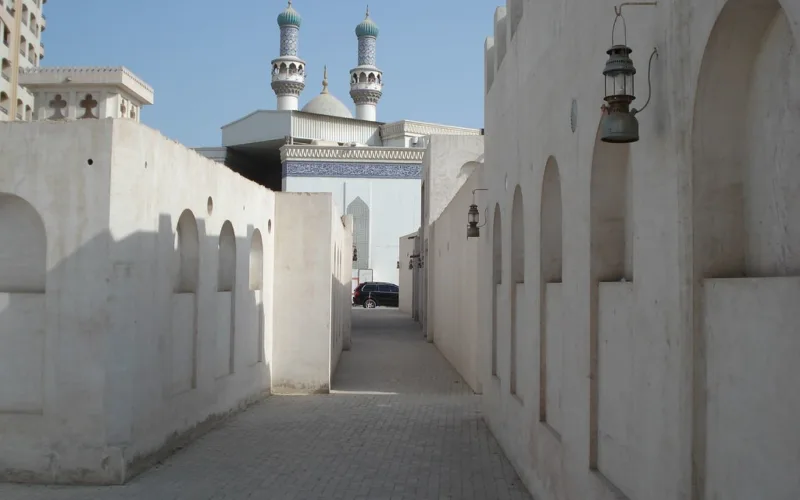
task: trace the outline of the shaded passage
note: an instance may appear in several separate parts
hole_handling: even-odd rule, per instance
[[[353,309],[353,350],[343,353],[331,395],[271,397],[232,419],[161,464],[121,487],[52,487],[0,484],[0,496],[3,500],[168,499],[193,500],[267,498],[276,500],[351,499],[531,499],[479,415],[479,400],[432,344],[425,343],[417,325],[393,309]]]

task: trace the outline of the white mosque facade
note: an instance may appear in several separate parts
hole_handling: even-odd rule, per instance
[[[298,51],[301,17],[290,3],[278,17],[280,32],[280,54],[271,64],[271,85],[277,99],[276,110],[259,110],[222,127],[222,143],[221,147],[195,148],[198,152],[225,165],[244,176],[275,191],[296,192],[330,192],[341,213],[352,215],[354,220],[353,287],[359,281],[383,281],[395,283],[399,281],[398,241],[401,236],[417,231],[420,225],[422,210],[422,168],[428,135],[482,135],[483,130],[406,120],[384,123],[377,120],[377,106],[382,95],[383,75],[376,62],[376,46],[379,30],[369,13],[355,29],[358,45],[358,65],[349,71],[350,93],[355,109],[355,116],[347,106],[328,91],[328,73],[326,67],[321,92],[299,110],[299,98],[306,86],[306,63],[299,56]]]

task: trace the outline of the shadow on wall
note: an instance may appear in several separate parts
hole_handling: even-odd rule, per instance
[[[186,209],[176,223],[169,215],[159,215],[157,232],[137,232],[117,241],[106,229],[72,252],[65,249],[80,239],[65,233],[49,242],[42,217],[30,203],[15,195],[0,193],[0,316],[0,427],[4,430],[0,450],[0,480],[27,482],[85,483],[123,483],[227,415],[262,397],[270,389],[271,325],[264,320],[270,309],[271,294],[264,295],[265,258],[262,231],[249,226],[246,234],[236,235],[228,220],[219,228],[210,228]],[[57,262],[48,262],[48,257],[59,252],[69,255]],[[271,220],[264,227],[271,233]]]

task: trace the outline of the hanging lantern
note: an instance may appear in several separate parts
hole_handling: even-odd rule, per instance
[[[639,127],[635,112],[631,112],[630,105],[635,98],[634,81],[636,70],[630,57],[633,50],[624,45],[614,45],[607,52],[609,58],[604,69],[606,111],[601,122],[601,140],[605,142],[618,143],[631,143],[639,140]]]
[[[603,112],[600,128],[600,139],[604,142],[625,144],[639,141],[639,124],[636,115],[647,107],[650,101],[650,88],[648,90],[648,99],[644,106],[640,109],[631,108],[631,104],[636,97],[635,90],[635,81],[636,69],[630,56],[632,50],[627,44],[627,32],[624,19],[621,14],[622,5],[615,8],[616,17],[612,29],[612,47],[605,52],[609,55],[603,73],[605,81],[605,103],[602,108]],[[624,44],[614,44],[614,33],[618,19],[622,19],[624,35]],[[655,48],[648,63],[648,88],[650,84],[650,71],[653,57],[658,55]],[[629,5],[655,5],[655,2],[629,3]]]
[[[358,254],[356,246],[354,244],[353,248],[352,259],[353,262],[356,262],[358,259]]]
[[[411,270],[414,268],[413,261],[414,260],[413,257],[409,259],[408,269]]]
[[[477,188],[472,191],[473,201],[468,210],[468,215],[467,238],[475,238],[480,237],[480,228],[482,225],[479,225],[480,219],[480,213],[475,202],[475,191],[486,191],[489,189],[481,188]],[[486,220],[486,217],[483,218]]]
[[[476,204],[472,203],[470,206],[468,212],[468,219],[467,238],[475,238],[480,236],[480,230],[478,226],[480,213],[479,212]]]

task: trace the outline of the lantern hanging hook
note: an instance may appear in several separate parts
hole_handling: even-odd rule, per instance
[[[627,29],[625,20],[622,14],[622,8],[627,5],[634,6],[632,5],[645,6],[656,6],[658,1],[644,2],[633,2],[624,2],[614,7],[615,17],[614,22],[612,28],[612,46],[616,45],[615,44],[615,39],[614,38],[616,25],[618,20],[622,19],[624,43],[627,47]]]
[[[487,206],[484,210],[484,223],[480,225],[476,226],[480,228],[486,226],[486,225],[488,222],[488,208]]]
[[[648,64],[648,71],[647,75],[648,87],[648,97],[644,105],[639,109],[634,108],[631,110],[631,114],[635,115],[643,111],[649,104],[651,100],[652,93],[651,76],[651,71],[652,63],[654,58],[658,58],[658,50],[655,46],[650,56]]]

